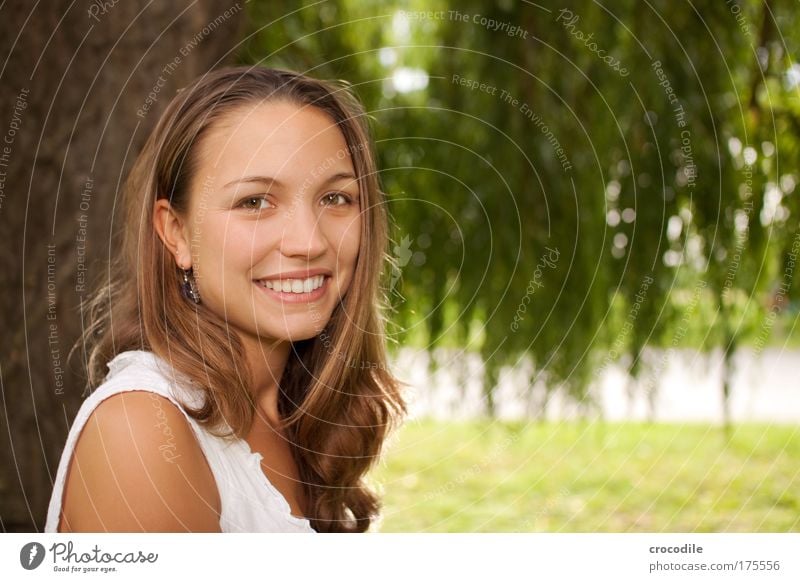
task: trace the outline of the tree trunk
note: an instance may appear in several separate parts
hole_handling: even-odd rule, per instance
[[[735,372],[735,355],[737,348],[738,341],[734,330],[726,322],[726,341],[723,347],[722,376],[722,395],[723,431],[726,437],[730,437],[732,426],[732,417],[730,408],[731,388],[733,379]]]
[[[0,463],[0,526],[4,532],[42,530],[57,466],[69,427],[85,392],[82,353],[67,366],[66,356],[81,332],[81,304],[97,280],[103,278],[106,260],[115,250],[121,224],[113,219],[120,205],[116,197],[128,169],[162,110],[177,90],[201,73],[231,60],[244,20],[244,0],[211,0],[143,3],[114,0],[55,0],[42,4],[18,1],[6,1],[0,9],[3,48],[2,91],[0,98],[0,234],[2,238],[2,343],[0,347]]]

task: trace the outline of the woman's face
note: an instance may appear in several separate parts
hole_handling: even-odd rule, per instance
[[[244,336],[261,341],[307,339],[320,333],[352,281],[360,243],[361,216],[358,184],[346,141],[335,123],[319,109],[279,101],[242,108],[219,120],[201,141],[192,182],[189,208],[181,226],[202,302]]]

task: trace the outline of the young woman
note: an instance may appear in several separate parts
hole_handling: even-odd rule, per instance
[[[94,390],[81,407],[68,436],[50,502],[46,531],[231,531],[364,532],[379,513],[379,499],[365,484],[365,475],[378,458],[385,438],[406,412],[399,383],[386,368],[380,275],[386,266],[387,222],[364,111],[348,90],[292,72],[261,68],[232,67],[207,74],[178,93],[151,134],[126,183],[123,250],[112,266],[109,283],[96,294],[83,344],[88,352],[89,384]]]

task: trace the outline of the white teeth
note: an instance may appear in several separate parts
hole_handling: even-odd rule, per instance
[[[298,279],[272,280],[260,281],[260,283],[266,287],[277,291],[294,293],[299,294],[304,293],[308,293],[320,287],[324,281],[324,275],[318,275],[304,280]]]

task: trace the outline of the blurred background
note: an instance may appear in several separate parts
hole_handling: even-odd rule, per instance
[[[388,329],[393,371],[409,384],[410,418],[389,444],[371,479],[384,493],[384,516],[374,531],[800,531],[800,302],[800,202],[796,191],[800,152],[800,66],[797,62],[800,16],[790,0],[491,2],[213,0],[167,3],[57,1],[44,8],[19,1],[0,4],[3,56],[0,119],[0,211],[3,317],[0,518],[3,531],[41,530],[60,451],[85,390],[79,359],[67,363],[66,354],[79,335],[82,302],[118,243],[115,202],[121,182],[161,110],[177,90],[207,69],[234,63],[290,68],[319,78],[347,80],[370,111],[392,226],[393,273],[384,283],[391,309]]]

